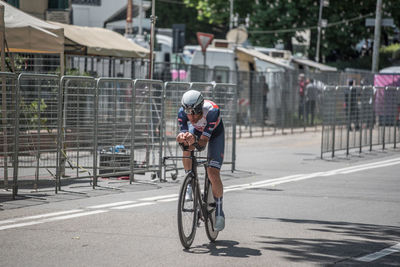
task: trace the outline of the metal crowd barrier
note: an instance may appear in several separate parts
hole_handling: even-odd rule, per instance
[[[83,178],[92,177],[94,173],[94,167],[96,163],[93,159],[96,152],[93,137],[95,133],[95,127],[96,85],[95,79],[91,77],[71,76],[63,76],[60,83],[63,94],[62,113],[62,119],[60,123],[61,132],[59,136],[59,147],[57,181],[57,190],[61,190],[61,178]]]
[[[0,174],[0,180],[3,180],[3,186],[7,191],[11,185],[13,192],[17,190],[17,184],[18,168],[15,163],[17,162],[16,143],[18,131],[16,130],[18,127],[17,112],[18,108],[18,96],[17,75],[9,73],[0,73],[1,85],[0,104],[1,108],[0,113],[1,124],[0,130],[1,134],[0,138],[1,142],[0,151],[0,166],[2,170]],[[9,183],[9,179],[11,179],[11,184]]]
[[[179,129],[177,117],[178,111],[181,106],[181,100],[182,96],[190,87],[190,83],[180,82],[166,82],[164,86],[165,88],[165,94],[164,109],[165,113],[164,120],[164,155],[169,156],[182,155],[181,149],[179,147],[176,142],[176,137],[179,131]],[[177,177],[179,169],[183,169],[182,161],[178,160],[173,160],[165,163],[167,164],[164,169],[163,178],[165,181],[167,174],[167,172],[171,172],[171,176],[174,181]]]
[[[117,78],[98,78],[96,84],[97,92],[96,97],[95,128],[94,139],[95,155],[94,186],[97,186],[97,181],[98,177],[106,177],[129,176],[130,182],[134,181],[133,180],[133,151],[134,147],[133,142],[133,126],[134,106],[132,102],[133,96],[133,85],[131,79]]]
[[[61,120],[60,106],[62,103],[62,97],[59,84],[60,80],[58,76],[54,75],[28,74],[20,74],[18,77],[18,104],[16,114],[18,123],[16,141],[15,145],[16,157],[17,178],[24,178],[24,186],[31,187],[38,190],[39,178],[44,178],[52,183],[55,181],[57,168],[57,142],[60,131],[58,122]]]
[[[393,144],[395,149],[400,137],[399,133],[400,95],[400,89],[395,87],[350,86],[329,86],[324,88],[323,97],[323,108],[322,113],[323,119],[321,149],[321,159],[325,153],[331,153],[331,157],[334,157],[337,151],[346,151],[346,155],[350,155],[350,150],[357,150],[360,154],[366,146],[371,151],[374,146],[381,146],[384,150],[387,144]]]
[[[163,127],[164,115],[164,110],[163,99],[165,94],[164,89],[164,85],[162,81],[150,80],[134,80],[134,93],[133,97],[134,111],[134,119],[132,123],[134,125],[133,136],[134,158],[140,170],[149,172],[153,172],[152,178],[158,176],[161,180],[162,170]]]
[[[177,177],[178,170],[183,167],[178,161],[169,166],[163,166],[162,155],[175,155],[181,153],[175,141],[178,130],[177,115],[182,95],[187,89],[196,89],[202,91],[206,98],[214,100],[221,108],[221,115],[224,121],[226,142],[224,166],[231,166],[231,171],[235,169],[236,110],[237,90],[235,85],[227,83],[203,83],[163,82],[155,80],[134,80],[122,78],[98,78],[79,76],[64,76],[60,78],[56,75],[22,74],[18,76],[8,73],[0,73],[2,83],[1,106],[1,132],[0,163],[3,170],[0,177],[6,190],[12,187],[14,198],[18,193],[18,188],[37,190],[42,187],[54,186],[56,194],[67,183],[74,183],[76,179],[87,179],[95,189],[98,185],[98,179],[102,177],[125,177],[133,183],[135,175],[150,173],[152,178],[165,176],[166,172],[173,172],[173,180]]]

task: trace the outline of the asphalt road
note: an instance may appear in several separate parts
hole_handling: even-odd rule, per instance
[[[209,243],[202,224],[199,229],[191,249],[185,251],[179,242],[176,219],[177,195],[180,183],[176,181],[161,183],[143,179],[130,186],[127,181],[113,181],[95,191],[85,185],[73,185],[56,196],[44,188],[34,194],[27,194],[16,201],[6,201],[3,197],[0,207],[0,266],[322,266],[330,265],[347,266],[400,266],[400,150],[377,151],[357,156],[321,160],[319,156],[320,150],[320,135],[316,132],[238,140],[237,149],[237,173],[224,172],[224,209],[226,216],[226,227],[215,243]]]

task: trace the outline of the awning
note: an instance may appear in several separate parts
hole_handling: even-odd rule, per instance
[[[292,59],[295,63],[307,66],[321,71],[337,71],[337,68],[325,65],[308,59],[300,58],[292,58]]]
[[[266,62],[273,65],[286,69],[294,70],[294,68],[288,64],[285,63],[275,58],[264,54],[254,49],[250,49],[242,47],[238,47],[236,51],[237,51],[238,56],[239,58],[241,54],[248,57],[249,56]]]
[[[138,45],[129,40],[118,33],[107,29],[94,27],[87,27],[51,22],[53,24],[64,28],[64,32],[66,40],[65,54],[79,52],[79,54],[89,55],[122,57],[137,58],[147,58],[149,55],[149,50]]]
[[[10,52],[37,53],[62,53],[64,50],[64,37],[63,28],[46,22],[30,15],[0,0],[0,5],[4,6],[4,18],[6,39]]]

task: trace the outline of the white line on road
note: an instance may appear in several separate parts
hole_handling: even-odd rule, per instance
[[[328,171],[322,172],[317,172],[309,174],[298,174],[255,182],[251,183],[227,186],[225,188],[224,192],[243,190],[251,188],[270,186],[291,182],[299,181],[312,178],[330,176],[340,174],[344,174],[377,168],[385,167],[400,164],[400,158],[395,158],[393,159],[370,163]],[[48,222],[67,219],[84,216],[107,212],[109,210],[99,210],[88,212],[81,212],[84,210],[78,209],[73,210],[63,211],[32,216],[17,218],[0,221],[0,225],[5,224],[13,223],[24,220],[32,220],[60,215],[71,214],[71,215],[62,216],[44,219],[30,222],[13,224],[2,226],[0,226],[0,230],[20,227],[38,224]],[[168,195],[158,196],[138,199],[141,201],[153,201],[149,202],[136,203],[136,201],[126,201],[96,205],[87,207],[88,209],[105,208],[110,207],[108,208],[115,210],[120,210],[156,204],[158,202],[169,202],[178,200],[178,194],[172,194]]]
[[[123,201],[121,202],[117,202],[105,204],[93,206],[86,207],[90,209],[104,208],[113,207],[123,205],[134,203],[137,201]]]
[[[375,253],[369,254],[365,256],[357,258],[354,260],[365,262],[371,262],[378,259],[391,254],[393,253],[400,252],[400,243],[397,244],[391,247],[387,248]]]
[[[138,200],[140,201],[155,201],[167,198],[176,197],[179,195],[177,194],[171,194],[169,195],[159,196],[144,198]]]
[[[24,217],[17,218],[0,221],[0,224],[5,224],[12,223],[24,220],[28,220],[44,218],[49,217],[66,214],[75,213],[83,211],[84,210],[78,209],[74,209],[76,210],[69,210],[65,211],[57,212],[50,213],[37,215]]]
[[[129,205],[114,207],[110,209],[113,209],[119,210],[131,208],[144,206],[156,204],[155,202],[143,202],[145,203],[140,203]]]
[[[85,212],[79,213],[50,218],[34,221],[30,222],[14,224],[2,226],[0,226],[0,231],[3,230],[14,228],[22,227],[27,226],[40,224],[54,221],[63,220],[79,217],[97,214],[107,212],[107,210],[95,210],[97,211]]]
[[[325,172],[319,172],[308,174],[292,175],[279,178],[270,179],[253,183],[230,186],[225,187],[224,192],[236,191],[254,188],[270,186],[291,182],[304,180],[319,177],[323,177],[335,175],[340,174],[346,174],[366,170],[390,166],[400,164],[400,158],[396,158],[394,159],[377,162],[359,165],[350,167],[327,171]]]
[[[177,201],[178,199],[178,197],[173,197],[175,198],[171,198],[159,200],[159,202],[168,202]]]

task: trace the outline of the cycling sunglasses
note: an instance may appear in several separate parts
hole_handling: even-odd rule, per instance
[[[184,112],[189,115],[195,115],[200,113],[198,112],[196,112],[196,110],[190,107],[186,108],[184,108]]]

